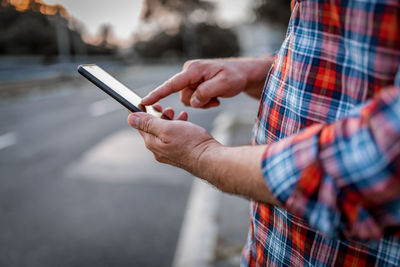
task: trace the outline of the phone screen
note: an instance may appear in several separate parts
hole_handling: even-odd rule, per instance
[[[112,76],[97,65],[82,65],[78,67],[78,71],[92,82],[129,109],[134,112],[136,111],[140,111],[139,107],[141,102],[142,98],[135,93]],[[155,110],[150,105],[146,107],[146,112],[152,115],[159,117],[161,116],[161,113]],[[137,108],[133,110],[131,107],[126,105],[125,100]],[[124,101],[121,101],[121,97]]]

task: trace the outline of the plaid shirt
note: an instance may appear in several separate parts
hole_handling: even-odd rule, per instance
[[[248,241],[243,253],[242,266],[400,266],[400,31],[400,0],[298,0],[292,4],[292,14],[286,38],[269,73],[262,96],[258,118],[255,128],[255,143],[268,145],[262,161],[262,168],[267,187],[284,205],[285,209],[255,202],[251,203],[251,223]]]

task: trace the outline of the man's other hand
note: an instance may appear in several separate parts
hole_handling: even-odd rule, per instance
[[[142,101],[142,105],[151,105],[173,93],[180,92],[181,101],[184,105],[199,108],[208,108],[220,105],[219,97],[227,98],[232,97],[244,91],[254,97],[259,97],[261,93],[263,84],[268,68],[271,64],[271,59],[259,58],[239,58],[237,59],[192,60],[185,63],[182,71],[168,80],[145,97]]]
[[[153,152],[155,159],[160,162],[182,168],[197,176],[203,176],[199,167],[200,158],[207,149],[221,146],[205,129],[192,123],[182,120],[177,120],[173,121],[169,120],[173,114],[164,114],[171,112],[166,109],[163,113],[168,119],[160,119],[142,112],[129,114],[128,123],[134,128],[138,129],[145,142],[146,147]],[[184,115],[181,114],[177,119],[185,119]]]

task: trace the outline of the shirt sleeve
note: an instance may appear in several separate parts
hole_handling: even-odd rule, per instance
[[[381,238],[386,233],[398,233],[400,228],[400,87],[398,83],[400,79],[400,70],[394,87],[384,89],[379,95],[362,106],[356,108],[350,116],[331,124],[317,124],[305,129],[297,134],[272,144],[268,145],[262,160],[262,168],[265,180],[272,193],[282,202],[289,212],[304,219],[310,226],[331,237],[336,237],[342,234],[348,237],[364,240]]]

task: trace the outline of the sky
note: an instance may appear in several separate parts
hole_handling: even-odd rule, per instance
[[[89,40],[97,35],[99,31],[99,27],[103,24],[111,24],[113,27],[113,32],[117,40],[122,41],[129,41],[133,33],[139,24],[139,18],[142,5],[142,0],[44,0],[45,3],[50,4],[61,4],[67,9],[70,14],[84,24],[87,32],[86,40]],[[217,14],[218,18],[229,23],[241,22],[246,19],[249,13],[249,4],[251,0],[214,0],[217,4]]]

